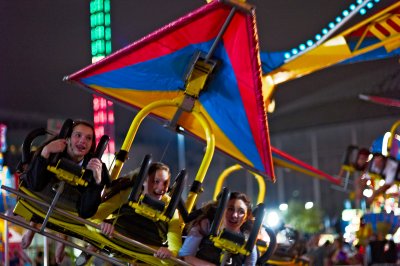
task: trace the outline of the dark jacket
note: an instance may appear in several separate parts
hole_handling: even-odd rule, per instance
[[[102,180],[100,184],[96,184],[93,180],[89,180],[89,184],[85,187],[81,186],[74,186],[66,184],[57,206],[73,211],[77,211],[79,216],[83,218],[89,218],[95,214],[99,205],[101,202],[101,191],[103,190],[104,186],[108,184],[110,179],[106,166],[103,163],[102,172]],[[58,181],[57,177],[52,173],[47,170],[48,160],[39,155],[34,157],[24,177],[28,188],[35,192],[39,192],[39,196],[45,200],[51,200],[55,194],[53,187]],[[92,157],[89,155],[84,158],[82,166],[86,166],[89,161]],[[65,151],[61,156],[69,159],[69,157]]]

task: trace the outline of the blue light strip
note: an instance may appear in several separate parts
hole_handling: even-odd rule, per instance
[[[356,3],[351,4],[348,9],[341,12],[341,16],[337,16],[334,21],[328,23],[327,27],[322,29],[321,33],[317,33],[313,39],[308,39],[305,43],[301,44],[297,47],[292,49],[284,54],[285,63],[290,61],[294,59],[312,49],[318,46],[331,36],[334,32],[344,24],[352,17],[358,13],[362,15],[366,14],[368,10],[372,9],[375,5],[373,4],[381,1],[379,0],[357,0]]]

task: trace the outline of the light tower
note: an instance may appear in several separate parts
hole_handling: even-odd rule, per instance
[[[90,15],[91,37],[91,43],[92,63],[96,62],[103,58],[107,55],[111,53],[112,48],[111,39],[111,31],[110,0],[90,0]],[[110,168],[112,156],[115,152],[114,114],[113,107],[113,102],[93,94],[94,127],[95,125],[96,143],[97,143],[102,135],[106,134],[111,138],[107,149],[104,154],[107,157],[103,159]]]

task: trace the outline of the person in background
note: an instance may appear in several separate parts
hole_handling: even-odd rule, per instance
[[[37,254],[34,261],[34,265],[37,266],[43,266],[44,264],[44,260],[43,251],[39,250],[38,252],[37,250]]]
[[[397,248],[396,243],[392,240],[394,239],[391,239],[387,241],[384,248],[384,253],[385,263],[392,264],[396,264],[398,259]]]
[[[385,263],[385,258],[384,256],[386,241],[383,234],[379,232],[372,235],[368,246],[369,247],[370,257],[370,261],[368,261],[372,264],[381,264]]]
[[[363,190],[365,189],[367,180],[364,176],[364,172],[366,171],[368,165],[368,161],[370,153],[368,149],[364,148],[361,148],[358,153],[357,159],[353,166],[355,170],[354,175],[354,181],[355,203],[355,208],[361,208],[361,201],[363,197]]]
[[[328,259],[330,247],[331,244],[329,240],[326,240],[322,245],[317,247],[310,255],[309,253],[310,261],[310,265],[312,265],[319,266],[328,265],[329,257]]]
[[[364,196],[363,193],[367,187],[367,183],[371,180],[371,173],[379,175],[381,174],[385,166],[385,159],[386,159],[383,155],[379,153],[375,153],[373,157],[373,162],[372,160],[370,169],[367,169],[357,178],[355,186],[356,202],[356,208],[361,208],[360,203]],[[365,201],[370,205],[376,197],[380,194],[387,190],[392,184],[386,184],[374,191],[372,196],[368,197]]]
[[[18,248],[15,248],[12,253],[14,255],[10,256],[9,266],[18,266],[27,264],[31,265],[32,263],[32,261],[26,253],[22,250]]]
[[[344,244],[345,244],[342,236],[337,236],[333,242],[332,249],[329,255],[329,258],[333,265],[348,265],[349,263],[349,256],[345,249]]]

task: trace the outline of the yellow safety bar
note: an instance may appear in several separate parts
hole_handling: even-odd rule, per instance
[[[137,213],[153,221],[157,221],[161,220],[162,221],[169,222],[169,218],[166,217],[163,212],[157,211],[156,211],[152,208],[151,207],[146,205],[147,204],[142,204],[134,202],[129,202],[129,206],[133,208],[136,212]],[[144,194],[142,194],[139,200],[140,203],[143,200],[144,196]]]
[[[123,143],[120,150],[128,154],[138,129],[143,119],[155,109],[163,107],[174,107],[178,108],[181,104],[183,100],[183,95],[182,97],[178,97],[172,100],[160,100],[149,104],[139,111],[133,120]],[[194,181],[202,183],[211,162],[215,148],[215,138],[210,124],[204,115],[199,110],[196,103],[191,113],[199,122],[205,131],[206,141],[207,142],[206,151]],[[125,160],[122,158],[117,158],[116,162],[111,174],[111,178],[114,179],[118,178]],[[189,192],[189,194],[186,203],[186,207],[189,213],[196,202],[197,196],[197,192]]]
[[[157,108],[169,106],[178,107],[181,102],[176,98],[172,100],[162,100],[153,102],[149,104],[139,111],[133,120],[124,140],[124,141],[121,147],[120,152],[125,152],[128,154],[139,127],[144,118],[153,110]],[[117,179],[121,171],[125,160],[120,159],[122,158],[117,158],[111,174],[112,180]]]
[[[304,265],[302,264],[298,264],[296,263],[296,259],[292,259],[294,260],[287,261],[281,260],[283,261],[277,260],[267,260],[268,264],[275,265]]]
[[[236,164],[224,170],[220,175],[217,180],[216,187],[214,193],[213,199],[216,200],[218,195],[222,189],[222,186],[226,178],[233,172],[244,168],[238,164]],[[264,178],[262,176],[255,173],[251,171],[248,171],[253,174],[257,181],[259,186],[259,192],[257,200],[257,204],[264,202],[266,190],[266,186]]]
[[[47,166],[47,170],[55,174],[58,179],[62,181],[65,181],[70,184],[74,186],[82,186],[87,187],[88,183],[83,177],[85,171],[83,170],[81,171],[81,175],[77,176],[70,172],[61,168],[58,168],[59,163],[58,161],[57,166],[53,166],[49,165]]]

